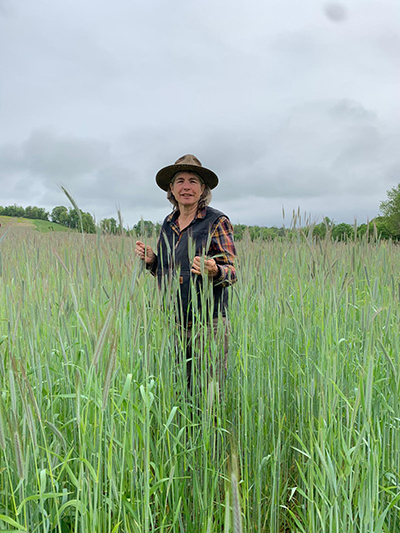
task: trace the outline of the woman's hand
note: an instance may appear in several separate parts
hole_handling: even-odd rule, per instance
[[[215,277],[218,275],[219,271],[218,265],[214,259],[204,259],[204,269],[202,273],[202,259],[200,256],[196,256],[193,261],[191,270],[193,274],[202,275],[203,273],[207,273],[209,277]]]
[[[150,246],[148,244],[147,248],[144,243],[140,241],[136,241],[135,253],[141,259],[145,261],[145,263],[150,265],[154,262],[155,258],[156,257],[154,252]]]

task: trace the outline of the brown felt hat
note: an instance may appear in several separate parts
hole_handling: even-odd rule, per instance
[[[193,155],[189,154],[181,157],[172,165],[163,168],[156,174],[156,181],[159,187],[166,191],[168,191],[169,186],[174,175],[179,172],[184,171],[192,171],[199,175],[207,186],[211,189],[215,188],[218,184],[218,177],[214,172],[202,166],[201,162]]]

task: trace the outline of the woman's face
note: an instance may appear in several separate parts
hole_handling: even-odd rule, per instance
[[[181,209],[184,207],[190,207],[197,205],[205,187],[196,175],[190,172],[183,171],[178,173],[175,177],[170,187],[173,194]]]

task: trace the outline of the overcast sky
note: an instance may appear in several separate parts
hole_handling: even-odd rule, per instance
[[[103,0],[0,0],[0,204],[36,205],[50,210],[57,205],[70,205],[59,186],[66,186],[82,210],[91,212],[98,219],[116,215],[116,206],[120,206],[125,224],[131,226],[143,216],[145,220],[162,221],[171,209],[164,192],[155,185],[155,172],[187,153],[193,153],[219,176],[221,184],[214,190],[212,205],[226,213],[234,223],[282,226],[282,205],[288,226],[292,211],[300,208],[303,217],[319,221],[326,215],[338,222],[364,222],[379,214],[379,203],[386,198],[386,191],[400,182],[400,0],[345,0],[333,3],[320,0]]]

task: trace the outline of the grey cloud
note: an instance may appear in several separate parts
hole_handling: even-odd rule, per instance
[[[78,138],[70,136],[60,136],[48,131],[34,131],[21,145],[8,143],[0,147],[0,173],[26,171],[43,179],[61,180],[67,178],[74,178],[92,172],[106,163],[111,158],[109,144],[95,139]]]
[[[393,26],[389,31],[382,32],[377,36],[376,41],[379,47],[387,58],[388,58],[395,62],[396,69],[398,65],[398,60],[400,53],[400,35],[399,37],[398,29]]]
[[[10,8],[8,0],[0,0],[0,16],[8,16],[10,13]]]
[[[68,3],[46,2],[22,3],[0,0],[0,6],[10,6],[12,16],[0,18],[3,105],[0,144],[0,169],[2,200],[41,204],[51,207],[67,201],[58,187],[60,182],[67,187],[84,210],[92,210],[99,216],[115,214],[115,205],[120,204],[127,221],[135,222],[142,215],[159,221],[169,209],[164,193],[158,189],[153,179],[157,170],[185,153],[194,153],[221,177],[212,202],[217,206],[241,200],[235,205],[260,221],[269,212],[280,218],[281,201],[327,207],[334,192],[352,212],[351,202],[367,205],[374,196],[377,206],[385,191],[398,181],[399,158],[398,95],[399,72],[394,63],[398,57],[400,4],[391,1],[382,4],[354,1],[344,24],[333,24],[325,17],[322,2],[314,0],[297,5],[289,0],[274,2],[229,0],[196,2],[155,0],[149,3],[121,0],[117,3],[72,0]]]
[[[274,126],[255,124],[254,128],[257,133],[253,137],[242,130],[238,143],[235,136],[226,131],[215,134],[207,147],[210,161],[223,168],[227,175],[227,184],[222,180],[216,195],[231,198],[257,191],[257,195],[263,197],[286,197],[313,198],[339,191],[342,195],[356,192],[361,196],[380,190],[380,185],[390,172],[400,164],[400,158],[395,140],[399,136],[389,131],[375,114],[354,101],[328,102],[311,103],[299,106]]]
[[[357,193],[360,198],[381,191],[382,183],[389,183],[400,164],[398,153],[398,133],[389,131],[376,115],[355,101],[341,100],[312,102],[298,106],[278,118],[230,127],[214,127],[208,132],[160,127],[138,127],[119,138],[113,146],[96,139],[69,137],[47,132],[35,132],[20,145],[4,145],[1,149],[1,164],[16,173],[19,191],[32,191],[32,176],[47,204],[65,202],[56,185],[59,181],[71,192],[84,210],[92,210],[98,213],[115,212],[115,205],[120,205],[126,213],[145,212],[170,208],[164,193],[157,188],[154,178],[157,171],[185,153],[194,152],[206,166],[216,171],[220,178],[220,185],[214,192],[214,203],[255,196],[266,201],[283,199],[296,201],[323,198],[336,193],[344,196]]]
[[[154,205],[152,201],[152,193],[154,190],[154,183],[140,177],[135,169],[118,166],[117,164],[102,168],[97,175],[95,190],[93,192],[95,198],[99,198],[111,200],[112,199],[115,204],[128,205],[132,207],[137,207],[145,204]]]
[[[54,179],[62,179],[68,177],[73,177],[88,173],[99,167],[107,161],[110,156],[110,152],[108,144],[94,139],[83,139],[65,136],[59,136],[47,131],[35,131],[23,145],[23,152],[26,165],[32,172],[41,176],[50,177]]]
[[[24,160],[23,151],[21,146],[16,144],[6,143],[0,147],[0,172],[13,172],[19,169],[24,168]]]
[[[342,119],[346,122],[352,121],[357,122],[365,122],[369,123],[377,121],[377,116],[375,112],[365,109],[360,103],[353,100],[347,99],[341,99],[330,106],[327,111],[329,115],[335,118]]]

